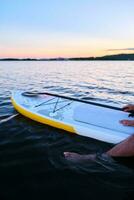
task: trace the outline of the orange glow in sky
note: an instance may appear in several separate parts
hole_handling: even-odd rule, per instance
[[[134,53],[134,28],[133,24],[134,20],[134,14],[133,10],[134,6],[134,1],[130,0],[124,1],[120,0],[116,1],[111,1],[103,0],[103,4],[100,0],[91,1],[87,0],[83,1],[79,0],[75,1],[70,0],[66,1],[58,0],[53,1],[33,0],[25,0],[21,1],[15,0],[6,0],[1,2],[0,9],[0,58],[6,57],[25,58],[29,57],[34,58],[70,57],[83,57],[100,56],[112,54],[127,53]]]

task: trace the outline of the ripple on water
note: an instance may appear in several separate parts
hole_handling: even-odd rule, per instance
[[[63,151],[71,151],[85,154],[99,152],[104,152],[111,148],[112,145],[84,137],[69,134],[64,131],[34,122],[20,115],[14,110],[10,100],[11,91],[15,89],[44,91],[57,93],[89,101],[95,101],[113,105],[117,105],[120,107],[125,104],[134,102],[134,83],[132,74],[134,74],[133,62],[117,62],[112,62],[0,62],[0,69],[4,75],[0,77],[0,155],[1,195],[8,197],[19,197],[24,194],[29,193],[31,199],[31,194],[35,195],[40,193],[44,197],[47,193],[50,197],[55,191],[55,198],[62,191],[70,199],[74,195],[75,198],[96,199],[123,199],[133,199],[134,177],[133,167],[131,161],[129,165],[124,162],[105,162],[101,161],[101,163],[91,162],[84,164],[73,164],[66,161],[63,155]]]

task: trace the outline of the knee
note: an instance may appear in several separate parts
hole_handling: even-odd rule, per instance
[[[128,138],[134,141],[134,133]]]

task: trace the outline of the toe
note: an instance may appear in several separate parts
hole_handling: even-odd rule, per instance
[[[64,155],[65,157],[69,157],[71,153],[69,152],[64,152]]]

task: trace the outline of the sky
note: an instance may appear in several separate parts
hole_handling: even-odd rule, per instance
[[[21,58],[42,58],[65,57],[81,57],[100,56],[112,54],[127,53],[134,53],[134,0],[0,0],[0,58],[12,57]]]

